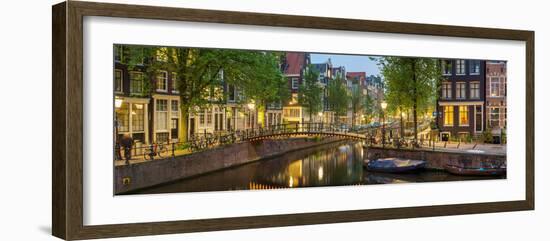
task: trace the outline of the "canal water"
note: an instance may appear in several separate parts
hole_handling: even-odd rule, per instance
[[[299,151],[291,152],[279,157],[263,160],[243,165],[177,181],[137,191],[131,194],[173,193],[186,192],[219,191],[236,190],[267,189],[330,186],[382,184],[399,183],[448,181],[495,179],[495,177],[481,177],[459,176],[440,171],[426,171],[410,174],[391,174],[368,172],[363,167],[363,159],[366,154],[361,142],[341,142]]]

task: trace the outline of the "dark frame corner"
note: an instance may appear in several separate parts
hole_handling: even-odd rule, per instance
[[[482,213],[528,210],[534,209],[534,67],[534,31],[529,31],[407,23],[269,14],[205,10],[88,2],[68,1],[52,6],[52,133],[52,232],[54,236],[68,240],[177,233],[254,228],[362,221]],[[222,23],[359,31],[476,38],[499,39],[525,41],[526,45],[526,160],[526,199],[517,201],[396,208],[366,210],[244,217],[145,223],[89,226],[83,225],[83,157],[82,153],[83,143],[83,95],[83,16],[100,16]]]

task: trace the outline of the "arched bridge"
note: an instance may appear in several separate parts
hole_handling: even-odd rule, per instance
[[[231,131],[215,135],[204,133],[203,136],[207,136],[209,135],[217,139],[221,142],[228,142],[251,141],[265,139],[299,136],[332,136],[355,140],[366,140],[368,136],[364,133],[354,132],[344,127],[333,124],[319,123],[290,123],[286,124],[271,125],[265,128],[259,128]]]

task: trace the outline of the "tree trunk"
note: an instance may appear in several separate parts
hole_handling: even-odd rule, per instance
[[[416,70],[416,61],[414,58],[412,62],[413,83],[413,112],[414,132],[414,139],[416,143],[418,137],[417,114],[417,89]]]
[[[404,138],[405,134],[404,129],[403,114],[401,110],[400,111],[400,137],[403,138]]]
[[[181,133],[182,138],[182,142],[187,142],[188,140],[188,126],[189,116],[189,112],[187,109],[183,108],[180,110],[182,111],[181,116],[181,126],[182,130]]]

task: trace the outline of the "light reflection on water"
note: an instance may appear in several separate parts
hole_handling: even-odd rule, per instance
[[[282,156],[210,173],[134,192],[143,194],[155,193],[193,192],[260,189],[271,189],[305,187],[359,185],[419,182],[493,179],[489,177],[465,177],[452,175],[442,172],[426,171],[414,174],[386,174],[369,172],[363,169],[363,158],[366,154],[360,142],[351,142],[332,144],[305,150],[288,153]]]

